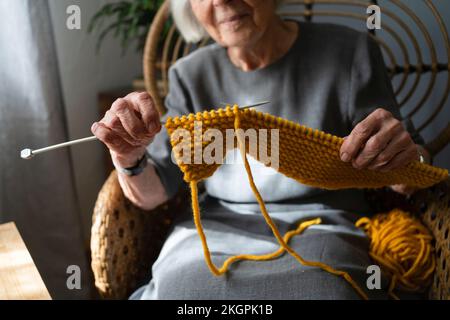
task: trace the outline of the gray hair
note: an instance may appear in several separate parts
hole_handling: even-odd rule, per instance
[[[196,43],[203,39],[203,38],[207,36],[207,32],[206,31],[196,18],[192,10],[189,0],[170,0],[170,8],[174,22],[182,36],[187,42]],[[277,6],[281,5],[285,0],[275,0]]]

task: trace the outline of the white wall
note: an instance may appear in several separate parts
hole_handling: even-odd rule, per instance
[[[141,75],[141,56],[135,53],[133,47],[124,57],[118,42],[111,37],[107,38],[99,54],[96,54],[96,48],[97,34],[87,34],[87,27],[91,17],[103,4],[115,1],[109,0],[49,0],[56,41],[56,45],[64,99],[68,123],[69,139],[75,139],[91,135],[90,128],[93,122],[99,120],[97,101],[98,92],[114,88],[130,86],[133,79]],[[103,165],[104,146],[99,142],[92,142],[71,147],[76,186],[80,205],[80,213],[84,222],[85,240],[88,241],[89,237],[92,210],[99,190],[105,179]],[[82,30],[67,30],[66,25],[66,8],[74,3],[81,8]]]

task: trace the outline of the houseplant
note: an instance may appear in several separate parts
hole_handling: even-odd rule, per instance
[[[92,18],[89,24],[88,31],[91,34],[94,30],[99,31],[97,46],[97,51],[100,50],[102,44],[105,38],[108,34],[112,34],[114,38],[119,39],[124,54],[134,42],[136,51],[142,52],[145,45],[145,41],[148,30],[160,6],[163,4],[164,0],[123,0],[106,4],[99,9]]]

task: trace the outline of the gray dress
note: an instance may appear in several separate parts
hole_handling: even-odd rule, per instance
[[[299,37],[286,55],[266,68],[248,72],[241,71],[230,62],[225,49],[215,44],[198,50],[177,62],[169,71],[170,91],[166,101],[169,117],[216,108],[221,100],[242,105],[264,100],[272,102],[260,110],[339,136],[347,136],[354,126],[379,106],[400,117],[397,105],[379,47],[368,35],[345,27],[329,24],[299,23]],[[152,269],[152,278],[149,284],[140,288],[132,295],[131,299],[359,299],[358,295],[345,280],[316,268],[304,267],[288,254],[272,261],[257,262],[245,261],[233,265],[227,275],[220,277],[212,275],[206,265],[200,241],[189,211],[181,212]],[[349,273],[367,292],[371,298],[386,298],[386,290],[370,290],[366,289],[367,267],[372,264],[368,256],[368,241],[363,232],[354,227],[354,222],[360,217],[371,213],[361,191],[352,189],[333,191],[312,188],[298,183],[249,158],[255,181],[271,215],[282,233],[296,227],[299,222],[318,217],[322,217],[322,224],[310,227],[301,235],[293,238],[289,244],[305,259],[322,262]],[[223,164],[205,183],[206,195],[201,204],[202,219],[213,260],[218,267],[230,256],[238,254],[262,254],[275,251],[279,246],[263,218],[250,187],[242,163]],[[162,182],[170,197],[175,194],[183,182],[181,171],[170,159],[171,148],[166,132],[162,132],[148,148]],[[416,142],[422,142],[409,121],[404,123]],[[388,282],[383,278],[382,284],[385,289]]]

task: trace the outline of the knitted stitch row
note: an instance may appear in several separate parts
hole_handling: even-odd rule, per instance
[[[251,129],[279,129],[279,135],[279,172],[303,184],[315,187],[329,189],[356,188],[377,188],[390,185],[403,184],[419,188],[426,188],[446,179],[449,171],[415,161],[402,168],[383,173],[378,171],[354,169],[351,164],[340,160],[339,151],[344,139],[339,137],[317,130],[268,114],[249,109],[240,110],[237,106],[216,110],[200,112],[196,114],[168,119],[166,123],[166,127],[170,136],[176,130],[182,128],[191,131],[192,139],[187,142],[182,139],[170,139],[175,151],[175,157],[186,182],[200,181],[211,176],[221,164],[207,164],[183,163],[180,144],[189,143],[194,155],[194,134],[202,134],[209,129],[216,129],[221,131],[225,137],[226,129],[235,129],[234,121],[238,112],[240,119],[240,128],[244,130]],[[271,147],[270,134],[266,146],[264,141],[258,141],[258,146],[267,148],[270,153]],[[194,121],[202,121],[202,132],[194,132]],[[202,141],[203,149],[212,141]]]

